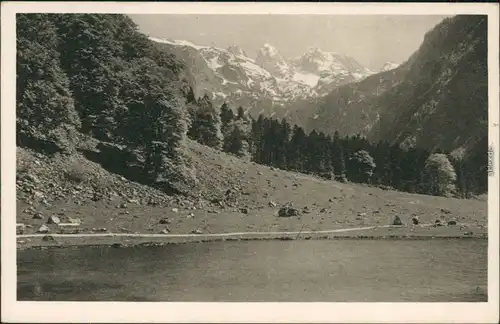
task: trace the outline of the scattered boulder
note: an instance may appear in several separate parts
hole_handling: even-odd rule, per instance
[[[190,215],[189,213],[187,217],[190,218],[194,218],[195,214],[194,216],[194,213],[190,213]]]
[[[472,236],[474,233],[471,231],[467,232],[465,232],[464,235],[468,236]]]
[[[306,205],[303,209],[303,213],[307,213],[305,214],[310,213],[310,211],[308,207]]]
[[[269,204],[269,207],[273,208],[277,207],[277,204],[273,201],[269,201],[268,206]]]
[[[248,214],[249,210],[248,212],[248,208],[240,208],[240,212],[244,214]]]
[[[160,220],[159,223],[160,224],[171,224],[171,220],[167,218],[164,218]]]
[[[42,213],[40,212],[38,212],[33,215],[33,219],[42,219],[44,218]]]
[[[393,225],[399,226],[403,225],[403,223],[399,216],[396,215],[393,221]]]
[[[438,220],[435,220],[435,226],[443,226],[443,224],[440,219],[436,219]]]
[[[368,214],[365,212],[361,212],[357,214],[359,215],[357,216],[362,217],[364,217]]]
[[[455,220],[449,220],[447,223],[447,225],[452,226],[457,225],[457,221]]]
[[[37,233],[46,233],[50,232],[50,230],[46,225],[42,225],[37,231]]]
[[[57,224],[61,223],[61,222],[58,216],[54,216],[54,215],[49,217],[47,223],[50,224]]]
[[[202,231],[199,229],[198,229],[191,231],[191,234],[202,234]]]
[[[118,205],[118,207],[123,209],[127,208],[127,204],[125,203],[120,203],[122,204]]]
[[[49,235],[44,235],[46,236],[43,236],[42,240],[45,241],[55,241],[55,238],[53,236]]]
[[[299,211],[297,209],[290,207],[281,207],[278,213],[279,218],[280,217],[288,217],[297,216],[299,215]]]
[[[30,181],[34,183],[40,183],[40,180],[35,175],[31,174],[26,174],[25,178]]]
[[[170,229],[167,227],[163,229],[160,233],[161,234],[169,234],[170,233]]]
[[[323,208],[319,211],[322,213],[326,213],[327,211],[327,209],[325,208]]]
[[[77,218],[74,218],[68,217],[68,223],[73,224],[80,224],[82,223],[81,219]]]
[[[156,200],[152,197],[150,197],[147,202],[147,205],[154,206],[158,205],[159,204],[157,200]]]
[[[29,207],[23,210],[23,213],[31,213],[36,211],[36,209],[32,206],[30,207]]]
[[[441,208],[441,212],[445,214],[451,214],[451,211],[447,209]]]
[[[180,210],[178,208],[172,208],[172,212],[176,213]]]
[[[418,216],[414,216],[413,215],[412,220],[413,225],[417,225],[419,224],[419,220]]]

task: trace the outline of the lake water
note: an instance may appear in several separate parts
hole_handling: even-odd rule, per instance
[[[394,302],[398,301],[423,302],[435,301],[442,302],[487,301],[487,240],[311,240],[307,241],[253,241],[219,242],[132,248],[73,248],[18,251],[18,300],[89,301],[253,301]]]

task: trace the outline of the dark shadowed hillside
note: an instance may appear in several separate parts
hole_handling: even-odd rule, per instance
[[[487,65],[487,16],[457,16],[445,20],[425,35],[424,41],[418,51],[405,63],[395,69],[374,75],[358,83],[345,85],[334,90],[314,109],[296,108],[294,112],[301,117],[308,117],[303,123],[307,129],[314,129],[332,134],[336,130],[345,134],[361,133],[374,141],[383,140],[395,143],[404,143],[404,146],[418,146],[433,150],[438,148],[449,152],[462,146],[469,151],[487,135],[488,98]]]

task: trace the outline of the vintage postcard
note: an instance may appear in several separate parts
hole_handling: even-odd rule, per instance
[[[499,8],[496,4],[326,3],[212,3],[2,2],[2,128],[2,322],[410,322],[497,323],[499,318],[498,216]]]

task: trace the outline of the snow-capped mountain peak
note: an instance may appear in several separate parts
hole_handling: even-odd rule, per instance
[[[283,78],[292,73],[291,68],[284,58],[280,54],[278,50],[270,44],[267,43],[258,51],[257,56],[255,61],[257,65],[267,70],[271,73],[280,78]]]
[[[261,49],[259,50],[259,54],[266,55],[264,56],[274,57],[279,56],[279,53],[277,49],[273,46],[268,43],[265,43]]]
[[[209,46],[200,46],[187,41],[179,40],[167,40],[151,38],[155,42],[170,46],[172,51],[183,59],[194,77],[195,87],[195,93],[199,96],[210,91],[215,102],[219,103],[223,101],[245,106],[261,101],[270,101],[274,104],[280,105],[293,100],[316,98],[326,94],[332,89],[343,84],[356,81],[368,75],[367,70],[350,57],[330,52],[326,52],[318,48],[312,48],[297,59],[288,60],[282,57],[278,49],[266,42],[258,52],[255,60],[247,56],[244,50],[236,45],[231,45],[226,49]]]
[[[247,56],[247,55],[244,50],[237,45],[232,45],[227,48],[228,51],[236,55],[238,55]]]

